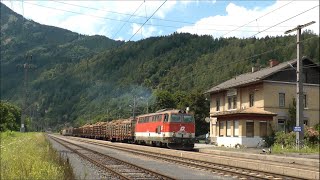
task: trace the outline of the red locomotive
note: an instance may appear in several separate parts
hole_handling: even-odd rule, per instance
[[[193,116],[182,111],[178,110],[168,110],[164,109],[156,112],[156,113],[142,115],[137,117],[137,121],[135,127],[135,135],[134,139],[136,143],[140,144],[141,143],[149,144],[155,146],[166,146],[173,149],[193,149],[194,145],[195,131],[195,124]]]
[[[66,130],[61,132],[72,132],[64,135],[71,135],[81,137],[100,139],[121,142],[126,142],[140,144],[146,144],[154,146],[165,147],[176,149],[190,150],[193,149],[195,140],[195,122],[192,115],[180,110],[172,109],[168,110],[164,109],[153,113],[141,115],[134,119],[125,119],[115,120],[108,122],[101,122],[91,125],[87,124],[81,127],[66,131]]]

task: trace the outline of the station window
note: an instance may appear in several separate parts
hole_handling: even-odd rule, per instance
[[[228,99],[228,109],[236,109],[237,107],[237,96],[229,96]]]
[[[216,103],[216,111],[220,111],[220,98],[217,98]]]
[[[285,119],[278,119],[278,131],[285,131]]]
[[[219,121],[219,136],[223,137],[222,136],[224,135],[223,131],[224,127],[224,121]]]
[[[255,106],[254,105],[254,95],[255,94],[251,93],[249,95],[249,107]]]
[[[307,108],[307,95],[305,93],[303,97],[303,102],[304,108]]]
[[[285,107],[285,93],[279,93],[279,107]]]
[[[226,136],[230,137],[231,135],[231,122],[233,122],[229,120],[227,121],[226,122]]]
[[[235,95],[233,98],[233,109],[237,109],[237,97]]]
[[[232,97],[228,97],[228,109],[231,109],[232,107],[232,103],[231,105],[232,101]]]
[[[254,121],[252,120],[247,120],[246,123],[246,137],[254,137]]]
[[[233,131],[234,129],[233,135],[234,137],[238,137],[239,135],[239,121],[238,120],[234,120],[233,124],[234,122],[233,129],[234,127]]]

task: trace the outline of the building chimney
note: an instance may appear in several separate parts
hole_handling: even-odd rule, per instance
[[[275,59],[270,59],[269,62],[270,67],[273,67],[279,64],[279,63],[280,62]]]

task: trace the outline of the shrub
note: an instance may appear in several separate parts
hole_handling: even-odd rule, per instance
[[[305,138],[305,143],[308,144],[314,145],[319,143],[319,130],[318,132],[315,128],[311,127],[305,126],[305,134],[304,132]],[[318,127],[319,129],[319,126]]]
[[[265,145],[268,147],[273,146],[273,145],[275,142],[275,133],[274,132],[269,136],[267,136],[263,137],[264,142],[265,140]]]
[[[278,132],[276,132],[275,137],[275,142],[276,144],[280,144],[286,147],[291,147],[295,146],[296,137],[295,132],[286,133],[282,131]]]

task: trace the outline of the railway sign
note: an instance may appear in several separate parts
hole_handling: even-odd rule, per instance
[[[299,126],[295,126],[293,130],[295,132],[301,132],[302,130],[303,129]]]

